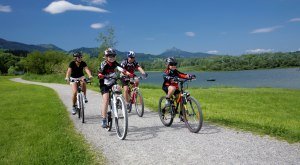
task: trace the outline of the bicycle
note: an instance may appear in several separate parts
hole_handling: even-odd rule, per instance
[[[76,104],[77,102],[76,106],[77,110],[78,118],[81,118],[82,123],[86,122],[85,121],[84,115],[84,111],[85,105],[84,107],[85,102],[84,101],[84,97],[82,91],[81,82],[82,80],[79,78],[69,78],[70,83],[71,82],[75,82],[77,85],[77,97],[76,97],[77,99]],[[85,78],[83,81],[84,81],[87,83],[91,83],[90,79]]]
[[[159,101],[158,111],[161,122],[166,126],[171,126],[173,122],[173,120],[178,113],[178,109],[180,105],[179,117],[180,121],[183,121],[188,129],[192,132],[197,134],[200,130],[202,126],[203,122],[203,117],[202,110],[200,104],[194,97],[190,96],[190,93],[186,91],[185,90],[183,86],[187,81],[191,81],[193,79],[184,79],[178,78],[173,80],[178,83],[179,83],[179,89],[180,93],[179,93],[177,98],[176,99],[173,95],[170,99],[170,106],[166,106],[162,104],[166,101],[166,97],[162,96]]]
[[[112,87],[109,92],[109,107],[110,107],[107,113],[107,125],[106,130],[111,132],[113,121],[114,118],[116,132],[119,139],[124,140],[126,137],[128,129],[128,116],[127,111],[125,107],[125,101],[122,95],[122,90],[119,84],[117,84],[117,80],[120,79],[114,74],[115,75],[107,76],[105,77],[107,81],[111,81],[109,82],[112,86]]]
[[[129,78],[129,82],[130,81],[128,86],[129,90],[127,91],[130,98],[129,105],[128,113],[130,113],[132,109],[133,105],[134,105],[136,111],[139,117],[142,117],[144,113],[144,104],[143,97],[141,93],[141,91],[139,91],[139,89],[138,85],[139,85],[136,80],[140,80],[144,78],[140,76],[140,77],[135,76],[134,78]]]

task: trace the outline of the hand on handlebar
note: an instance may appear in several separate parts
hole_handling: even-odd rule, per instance
[[[196,75],[189,75],[189,79],[196,79]]]
[[[147,75],[149,74],[145,73],[143,75],[142,73],[142,78],[145,79],[149,76]]]

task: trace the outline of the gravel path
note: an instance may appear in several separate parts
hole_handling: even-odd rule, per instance
[[[102,151],[108,160],[110,164],[135,164],[139,165],[144,164],[221,164],[300,164],[300,143],[294,144],[276,140],[267,136],[263,137],[246,132],[241,132],[204,123],[204,126],[198,134],[190,133],[183,123],[176,119],[171,127],[167,127],[163,126],[157,114],[146,109],[144,116],[140,119],[134,111],[129,114],[129,128],[127,136],[125,140],[119,140],[114,129],[110,133],[100,127],[100,111],[101,97],[100,93],[88,90],[87,94],[89,102],[86,106],[86,123],[82,124],[78,117],[71,115],[71,87],[67,85],[31,82],[16,78],[15,81],[46,86],[55,90],[65,105],[76,128],[87,140],[92,145],[94,149]]]

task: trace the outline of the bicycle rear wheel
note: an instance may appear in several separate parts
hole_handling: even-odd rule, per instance
[[[113,120],[112,119],[112,114],[111,113],[113,112],[109,111],[107,113],[107,127],[105,128],[107,131],[111,131],[112,127]]]
[[[125,107],[125,102],[123,97],[121,96],[116,96],[116,110],[118,115],[113,117],[115,118],[115,125],[117,134],[119,138],[119,139],[124,140],[126,138],[128,127],[128,116],[127,111]]]
[[[191,132],[196,133],[198,133],[200,130],[202,126],[203,122],[203,116],[201,107],[199,102],[194,98],[190,96],[191,97],[187,98],[187,102],[185,105],[184,103],[182,109],[183,115],[182,113],[185,124]]]
[[[79,99],[80,103],[80,113],[79,111],[81,118],[83,124],[85,122],[84,109],[84,103],[83,96],[84,95],[80,94],[80,101]]]
[[[142,117],[144,113],[144,106],[143,97],[141,93],[137,91],[135,95],[135,101],[134,106],[135,104],[135,109],[139,117]]]
[[[163,124],[163,125],[167,126],[171,126],[172,124],[174,115],[172,115],[172,106],[167,106],[167,107],[165,106],[166,98],[165,96],[162,96],[159,101],[158,110],[159,115],[160,119]]]

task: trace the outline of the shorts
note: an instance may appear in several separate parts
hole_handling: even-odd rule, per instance
[[[167,95],[168,91],[168,86],[163,85],[162,88],[162,89]],[[180,92],[177,88],[174,93],[174,95],[176,95],[180,93]]]
[[[74,78],[72,79],[81,79],[86,77],[83,76],[78,78],[70,77],[70,79]],[[71,82],[70,80],[70,85],[76,84],[76,82]]]
[[[110,93],[109,92],[112,87],[113,86],[108,86],[104,84],[102,85],[100,85],[100,91],[102,95],[106,93]]]

